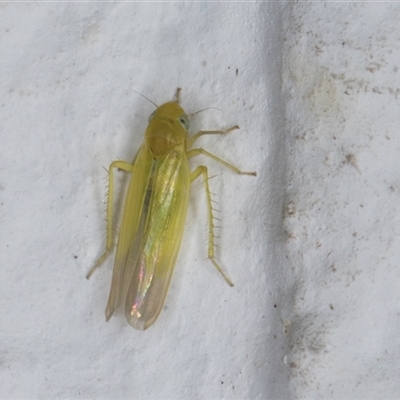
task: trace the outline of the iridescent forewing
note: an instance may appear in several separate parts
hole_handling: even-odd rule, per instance
[[[133,270],[126,298],[125,309],[125,314],[128,321],[135,329],[144,330],[154,323],[162,308],[181,243],[186,216],[189,197],[190,177],[189,165],[183,146],[171,150],[168,154],[156,161],[154,171],[149,183],[148,201],[147,215],[142,215],[141,220],[145,220],[143,230],[141,234],[141,243],[136,247],[137,255],[133,246],[128,258],[129,263],[134,262],[136,264],[125,266],[125,270]]]
[[[146,194],[150,179],[153,162],[153,158],[151,152],[145,144],[143,144],[133,162],[134,166],[131,175],[130,183],[126,195],[121,223],[117,248],[113,271],[110,293],[106,310],[106,320],[108,321],[121,305],[125,297],[132,272],[127,269],[132,268],[135,263],[128,257],[133,253],[131,249],[140,247],[141,228],[144,225],[140,218],[144,215],[143,210]],[[136,257],[138,253],[136,250]]]

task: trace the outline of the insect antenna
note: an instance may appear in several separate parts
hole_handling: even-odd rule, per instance
[[[221,109],[214,107],[208,107],[203,109],[202,109],[195,112],[196,113],[188,114],[189,119],[190,118],[191,118],[200,113],[204,111],[212,109],[220,111],[222,111]]]
[[[180,94],[182,89],[179,87],[178,87],[176,92],[172,100],[173,101],[174,101],[179,104],[180,104]]]
[[[157,104],[144,95],[137,91],[133,89],[130,89],[133,91],[150,102],[151,103],[157,108],[160,107]]]

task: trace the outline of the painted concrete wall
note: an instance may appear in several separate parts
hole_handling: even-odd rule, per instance
[[[1,104],[0,189],[0,291],[1,295],[0,398],[133,398],[137,399],[396,398],[400,392],[399,374],[400,246],[399,239],[400,187],[399,149],[400,145],[399,6],[393,3],[107,3],[29,3],[0,4]],[[113,159],[132,160],[141,143],[147,120],[155,107],[134,92],[140,92],[158,104],[171,100],[177,86],[182,87],[182,106],[190,113],[212,106],[192,119],[192,131],[239,125],[241,129],[224,137],[203,137],[199,145],[245,170],[257,170],[258,177],[239,176],[200,155],[191,165],[207,164],[211,176],[210,185],[222,220],[216,256],[236,285],[230,289],[207,259],[207,229],[204,191],[200,181],[193,184],[184,240],[164,309],[156,323],[145,332],[134,331],[120,314],[105,324],[104,313],[112,270],[111,258],[88,282],[84,277],[102,251],[105,242],[104,205],[107,167]],[[119,183],[127,182],[117,173]]]

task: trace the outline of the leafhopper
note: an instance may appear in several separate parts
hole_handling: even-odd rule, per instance
[[[204,135],[224,135],[240,127],[234,126],[226,130],[200,131],[189,137],[189,117],[179,103],[180,88],[178,88],[173,100],[157,107],[150,116],[143,143],[132,163],[121,161],[112,162],[108,171],[109,183],[107,201],[107,230],[106,249],[88,274],[87,279],[103,263],[113,250],[114,190],[113,170],[118,169],[131,174],[129,185],[125,196],[124,207],[121,219],[110,292],[105,314],[107,321],[124,305],[126,319],[133,328],[144,331],[155,322],[163,305],[182,240],[189,199],[190,184],[198,177],[203,177],[208,209],[209,240],[208,245],[208,258],[230,286],[234,285],[216,261],[214,253],[215,243],[215,225],[207,166],[198,166],[194,171],[190,172],[189,159],[200,154],[204,155],[223,165],[238,174],[256,175],[256,172],[244,172],[201,148],[191,148],[196,140]]]

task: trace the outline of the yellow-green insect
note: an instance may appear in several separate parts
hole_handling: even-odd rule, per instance
[[[132,174],[126,195],[120,228],[113,272],[110,294],[105,312],[107,321],[124,304],[126,317],[130,325],[136,329],[145,330],[155,322],[163,305],[182,239],[189,200],[190,183],[200,176],[203,177],[208,206],[209,241],[208,246],[208,257],[230,286],[234,286],[218,264],[214,256],[214,218],[208,179],[208,168],[200,165],[191,173],[188,160],[195,155],[203,154],[222,164],[238,174],[257,175],[253,172],[243,172],[228,163],[200,148],[190,149],[199,137],[208,134],[225,134],[239,128],[234,126],[226,130],[212,131],[200,131],[189,138],[189,117],[179,103],[179,87],[173,100],[158,107],[150,116],[143,143],[132,163],[121,161],[112,162],[109,169],[109,186],[107,206],[107,233],[106,250],[88,274],[87,278],[101,265],[113,250],[113,195],[114,183],[112,170],[116,168]]]

